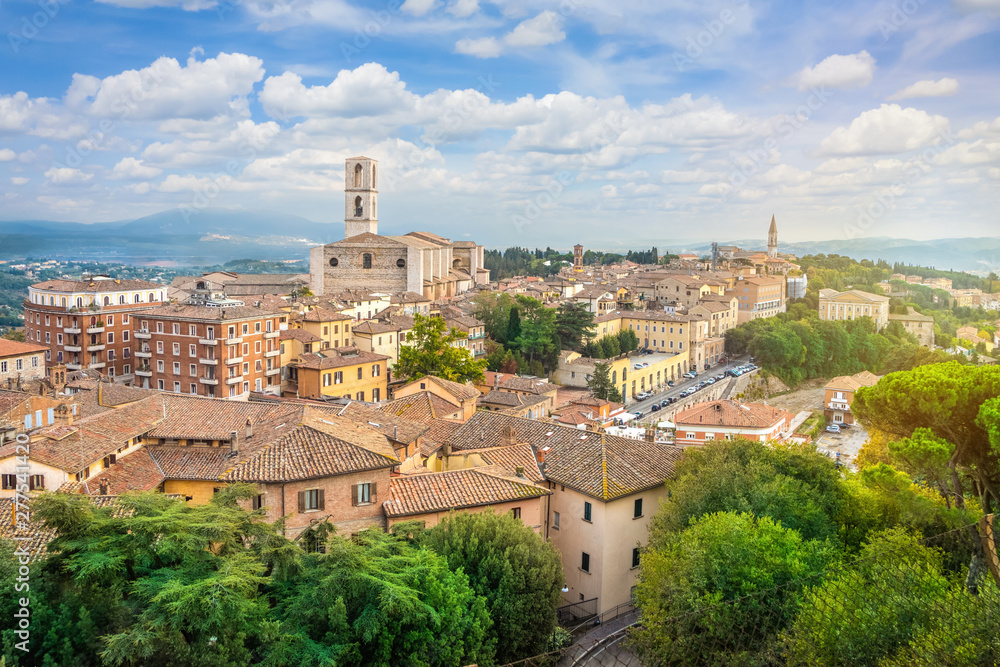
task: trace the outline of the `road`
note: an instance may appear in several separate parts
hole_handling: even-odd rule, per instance
[[[678,397],[682,391],[703,381],[723,373],[732,368],[749,363],[749,356],[745,355],[734,359],[725,364],[717,364],[707,371],[700,371],[698,376],[693,379],[686,379],[682,382],[676,383],[674,387],[668,387],[664,390],[657,391],[653,397],[627,405],[627,411],[634,413],[641,410],[644,418],[649,417],[652,405],[670,397]],[[635,360],[641,362],[642,357],[634,357]],[[695,393],[691,398],[698,397]]]

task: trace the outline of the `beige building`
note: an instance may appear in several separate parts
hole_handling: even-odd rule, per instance
[[[612,383],[621,392],[623,401],[628,402],[635,400],[636,395],[643,392],[660,390],[666,387],[669,381],[678,381],[682,375],[690,370],[688,354],[686,350],[672,353],[668,351],[645,355],[620,356],[613,359],[593,359],[572,351],[563,351],[560,356],[558,367],[552,376],[558,384],[585,388],[594,373],[597,363],[608,363]]]
[[[824,388],[824,414],[828,423],[839,424],[851,424],[855,422],[851,409],[855,391],[859,388],[874,386],[881,378],[865,370],[852,376],[840,376],[832,379]]]
[[[45,355],[49,348],[43,345],[30,342],[21,342],[0,338],[0,383],[6,385],[10,381],[27,381],[45,378]]]
[[[391,319],[381,320],[370,320],[358,323],[353,325],[352,333],[355,343],[359,349],[388,356],[390,360],[390,367],[398,362],[400,350],[412,329],[413,323],[413,318],[405,315],[395,315]]]
[[[749,276],[738,280],[734,287],[734,293],[738,300],[738,324],[761,318],[771,317],[786,311],[785,299],[786,281],[782,276]]]
[[[707,402],[699,403],[674,415],[676,431],[676,443],[681,446],[692,445],[702,445],[711,440],[731,440],[735,438],[741,438],[765,442],[773,440],[783,440],[788,436],[793,415],[786,411],[763,404],[753,403],[742,404],[729,398]]]
[[[906,331],[916,336],[920,345],[930,348],[934,348],[934,317],[923,315],[908,307],[906,314],[888,314],[888,322],[899,322]]]
[[[870,317],[875,323],[876,327],[879,331],[889,323],[889,297],[856,290],[851,290],[840,292],[830,289],[824,289],[819,291],[819,319],[833,321],[846,320],[852,320],[862,317]]]

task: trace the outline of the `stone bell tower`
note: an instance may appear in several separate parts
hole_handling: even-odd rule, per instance
[[[367,232],[377,235],[377,160],[362,156],[346,159],[345,182],[345,239]]]

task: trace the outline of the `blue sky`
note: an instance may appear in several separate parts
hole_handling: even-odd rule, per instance
[[[773,213],[785,241],[877,236],[924,238],[997,235],[1000,185],[1000,0],[819,2],[576,0],[397,0],[361,3],[348,0],[2,0],[0,12],[0,219],[50,219],[88,222],[135,218],[171,208],[219,207],[290,212],[339,226],[342,222],[343,159],[363,153],[381,163],[380,232],[424,229],[490,244],[632,246],[681,240],[761,238]]]

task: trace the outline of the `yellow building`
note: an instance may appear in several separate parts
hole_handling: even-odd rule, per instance
[[[354,321],[350,316],[336,312],[330,309],[317,307],[299,315],[293,321],[293,326],[303,329],[320,338],[324,344],[320,349],[352,346],[353,342],[352,326]]]
[[[387,398],[388,357],[352,348],[327,348],[315,353],[304,353],[288,365],[288,382],[283,395],[307,398],[342,397],[361,401],[376,402]]]
[[[819,319],[832,321],[857,319],[863,317],[870,317],[875,323],[876,327],[879,331],[889,323],[889,297],[856,290],[841,292],[830,289],[824,289],[819,291]]]
[[[691,368],[687,351],[678,351],[674,353],[662,352],[649,355],[635,354],[631,356],[624,355],[611,359],[596,359],[585,357],[576,352],[563,351],[560,356],[559,365],[553,375],[556,382],[563,385],[585,387],[593,376],[597,363],[608,363],[612,383],[621,392],[624,402],[633,401],[638,393],[663,389],[669,381],[676,381]]]

